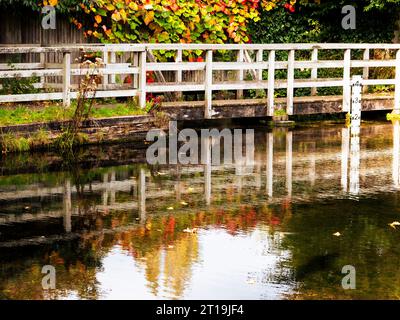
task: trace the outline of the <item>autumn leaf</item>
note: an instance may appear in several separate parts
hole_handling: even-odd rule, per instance
[[[115,21],[117,22],[121,20],[121,16],[119,12],[117,11],[116,11],[112,14],[111,18]]]
[[[49,5],[54,7],[58,4],[58,0],[50,0],[48,1]]]
[[[112,11],[115,10],[115,6],[112,4],[108,4],[107,3],[106,8],[108,11]]]
[[[134,2],[130,2],[128,6],[131,10],[137,11],[139,9],[137,4]]]
[[[103,18],[99,15],[97,15],[95,16],[95,20],[97,23],[101,23],[102,19]]]
[[[148,11],[148,13],[147,11],[144,19],[144,23],[147,25],[151,22],[153,21],[154,17],[154,11]]]

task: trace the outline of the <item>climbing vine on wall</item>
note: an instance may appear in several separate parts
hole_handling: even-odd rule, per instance
[[[294,10],[295,0],[290,1],[274,0],[269,1],[265,0],[95,0],[80,2],[80,8],[84,14],[83,18],[72,18],[73,23],[89,37],[94,37],[104,42],[120,43],[124,42],[189,43],[224,43],[228,42],[243,43],[250,42],[247,26],[250,21],[257,22],[260,18],[260,8],[269,11],[280,5],[286,5],[290,10]]]

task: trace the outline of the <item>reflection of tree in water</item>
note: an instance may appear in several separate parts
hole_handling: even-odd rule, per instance
[[[394,194],[371,200],[362,199],[358,202],[349,200],[338,200],[334,203],[295,206],[296,213],[286,227],[290,233],[286,236],[282,246],[292,252],[292,258],[290,262],[298,286],[296,295],[287,296],[289,298],[362,299],[383,298],[396,299],[400,298],[400,249],[398,245],[398,233],[381,221],[395,221],[398,210],[393,200]],[[344,290],[341,286],[342,279],[345,275],[340,273],[344,265],[353,265],[356,269],[356,290]],[[376,204],[372,205],[372,201],[381,203],[381,210],[376,211]],[[337,230],[341,233],[340,237],[332,236]],[[382,215],[386,215],[386,219],[382,219]]]
[[[20,260],[11,259],[7,261],[2,261],[0,289],[0,298],[5,299],[34,299],[57,298],[65,297],[72,292],[76,294],[77,297],[85,299],[98,298],[98,293],[96,275],[97,270],[100,266],[101,259],[91,247],[91,243],[83,243],[77,240],[55,243],[50,245],[27,247],[19,250],[19,254]],[[42,289],[41,282],[43,275],[41,271],[44,265],[53,265],[56,269],[56,290],[52,290],[46,291]]]

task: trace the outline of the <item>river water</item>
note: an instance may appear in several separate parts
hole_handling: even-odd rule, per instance
[[[350,138],[349,129],[341,125],[329,125],[291,130],[283,129],[268,130],[260,128],[255,130],[254,161],[215,165],[179,165],[149,166],[145,160],[146,145],[138,148],[131,144],[92,147],[81,150],[75,163],[66,164],[52,152],[3,157],[0,162],[0,298],[5,299],[365,299],[400,298],[400,226],[393,222],[400,221],[400,128],[398,124],[377,122],[362,125],[359,141]],[[56,273],[55,289],[43,289],[43,266],[53,266]],[[342,285],[344,265],[354,267],[356,288],[345,290]]]

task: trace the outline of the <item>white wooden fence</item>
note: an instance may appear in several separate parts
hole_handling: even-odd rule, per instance
[[[211,118],[213,114],[212,105],[212,95],[214,91],[229,90],[237,91],[237,98],[241,98],[243,90],[256,89],[267,90],[267,115],[273,116],[276,89],[286,89],[286,110],[289,115],[293,114],[294,90],[298,88],[311,88],[311,94],[315,96],[319,87],[342,87],[343,93],[342,111],[347,113],[350,109],[351,91],[351,76],[356,68],[362,68],[363,85],[395,85],[394,109],[400,109],[400,44],[91,44],[89,45],[72,45],[45,47],[33,46],[0,46],[0,54],[38,54],[40,62],[33,63],[0,64],[0,79],[8,78],[39,77],[41,81],[35,84],[36,88],[43,89],[48,92],[29,94],[0,95],[0,103],[49,100],[62,100],[67,107],[77,95],[76,86],[71,79],[83,74],[78,64],[71,60],[78,52],[96,52],[103,57],[104,66],[98,70],[102,76],[102,81],[96,94],[96,98],[137,96],[141,107],[145,106],[147,93],[193,92],[204,91],[205,109],[205,118]],[[393,79],[369,79],[369,68],[385,68],[394,67],[396,71]],[[166,72],[175,72],[175,78],[173,82],[158,81],[153,83],[146,83],[146,73],[151,71],[159,75]],[[158,62],[148,58],[150,53],[160,51],[175,51],[175,60],[171,62]],[[319,60],[319,53],[324,50],[339,50],[343,52],[343,60]],[[202,50],[204,61],[196,62],[183,61],[182,52],[187,51]],[[318,78],[318,69],[333,69],[332,68],[343,70],[341,78]],[[234,61],[218,61],[215,57],[216,50],[235,51]],[[204,80],[192,82],[183,81],[183,72],[204,72]],[[215,74],[222,71],[236,72],[236,81],[216,81]],[[391,58],[381,59],[370,59],[372,50],[385,50],[393,53]],[[295,69],[311,69],[311,77],[307,79],[295,79]],[[50,63],[45,60],[48,53],[60,54],[63,63]],[[310,60],[296,60],[296,51],[310,51]],[[352,51],[363,51],[363,57],[360,61],[352,59]],[[276,60],[277,52],[287,52],[288,59],[284,61]],[[276,70],[286,70],[286,79],[276,79]],[[62,83],[52,83],[48,80],[52,77],[62,77]],[[131,75],[132,82],[123,83],[122,76]],[[268,78],[264,79],[263,70],[267,70]],[[118,59],[122,53],[125,60]],[[251,75],[250,81],[245,75]]]

